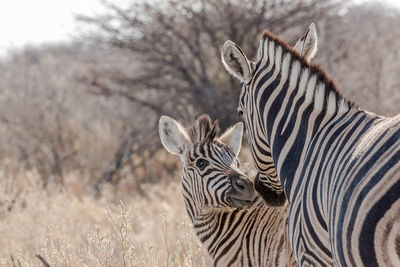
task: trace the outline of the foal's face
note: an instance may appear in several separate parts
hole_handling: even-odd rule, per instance
[[[239,166],[240,163],[237,157],[228,146],[217,140],[214,141],[194,143],[187,153],[182,173],[182,192],[184,196],[193,199],[195,205],[201,208],[245,207],[250,205],[253,201],[256,195],[252,181],[240,171]]]

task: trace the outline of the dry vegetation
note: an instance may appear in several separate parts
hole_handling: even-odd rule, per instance
[[[40,254],[53,266],[208,266],[209,259],[192,233],[179,191],[179,173],[177,161],[162,150],[156,129],[159,115],[167,114],[188,124],[200,114],[206,112],[219,119],[224,128],[236,120],[235,111],[240,86],[223,70],[219,60],[220,47],[226,39],[232,39],[248,52],[255,52],[259,33],[267,28],[292,44],[312,21],[316,22],[319,40],[319,49],[315,62],[320,63],[333,76],[344,95],[371,111],[386,115],[399,114],[400,88],[400,12],[374,4],[350,7],[347,0],[276,1],[243,0],[167,0],[151,6],[144,1],[133,1],[130,7],[122,8],[108,4],[109,13],[93,17],[80,17],[80,23],[91,28],[90,35],[71,44],[30,48],[15,52],[0,63],[0,264],[12,267],[12,259],[23,266],[37,266],[41,264],[35,254]]]
[[[209,266],[209,258],[194,235],[187,217],[177,182],[161,183],[153,186],[143,185],[142,189],[147,193],[145,197],[135,194],[123,197],[114,195],[112,188],[105,186],[101,199],[96,199],[85,191],[78,175],[67,175],[65,186],[49,185],[47,190],[43,189],[40,174],[33,172],[9,173],[6,166],[0,170],[0,262],[1,266],[11,266],[13,257],[15,262],[19,261],[22,266],[40,266],[40,261],[34,256],[39,253],[52,266]]]

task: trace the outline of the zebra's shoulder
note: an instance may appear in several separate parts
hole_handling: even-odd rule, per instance
[[[400,114],[394,117],[383,117],[375,122],[364,134],[361,138],[353,153],[354,157],[359,157],[372,146],[376,143],[386,144],[384,145],[388,147],[397,146],[400,150]]]

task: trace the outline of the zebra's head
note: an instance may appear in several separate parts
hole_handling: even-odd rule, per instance
[[[250,145],[253,157],[260,175],[255,181],[256,187],[261,179],[262,184],[276,192],[282,194],[283,189],[278,177],[272,156],[268,133],[263,131],[265,124],[266,117],[264,112],[270,107],[266,107],[268,96],[264,97],[262,103],[258,94],[268,80],[270,88],[279,86],[279,82],[267,76],[268,68],[267,62],[276,62],[275,66],[281,66],[285,64],[279,55],[275,57],[274,46],[272,45],[265,49],[265,37],[261,39],[257,55],[257,59],[254,63],[248,59],[238,45],[231,41],[226,41],[223,48],[222,55],[222,62],[228,72],[241,81],[242,85],[237,112],[239,118],[243,118],[246,126],[248,140]],[[305,33],[297,42],[293,48],[286,45],[286,49],[291,51],[297,57],[302,58],[303,61],[308,62],[312,59],[317,50],[317,39],[315,25],[312,23]],[[269,38],[274,42],[277,38],[269,34]],[[277,47],[276,54],[283,53]],[[261,111],[255,111],[259,106]],[[289,57],[286,57],[284,61],[288,61]],[[283,201],[278,202],[283,204]],[[272,88],[269,92],[273,91]]]
[[[219,136],[219,128],[217,122],[212,123],[208,115],[203,115],[197,119],[194,125],[187,130],[182,125],[171,118],[166,116],[161,117],[159,123],[159,132],[162,143],[168,152],[179,156],[183,165],[182,174],[182,192],[188,212],[192,220],[199,214],[214,208],[236,208],[247,207],[252,203],[256,196],[252,181],[241,172],[237,156],[240,152],[243,129],[243,124],[239,122]]]

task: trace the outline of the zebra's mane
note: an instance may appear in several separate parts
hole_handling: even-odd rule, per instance
[[[319,64],[310,63],[302,56],[292,47],[275,35],[268,31],[264,31],[262,35],[262,40],[263,38],[265,44],[265,40],[273,41],[277,45],[281,47],[283,51],[283,54],[290,53],[293,59],[297,60],[301,65],[302,68],[307,67],[310,71],[310,76],[314,74],[316,75],[318,81],[323,82],[327,91],[329,92],[333,92],[339,99],[343,99],[350,107],[355,106],[354,102],[351,101],[344,97],[332,79],[326,72]],[[325,94],[326,97],[329,94]]]
[[[192,127],[188,129],[188,133],[192,143],[205,142],[211,142],[215,140],[218,135],[220,130],[219,125],[217,120],[216,119],[213,123],[208,115],[204,114],[197,118],[197,119]]]

